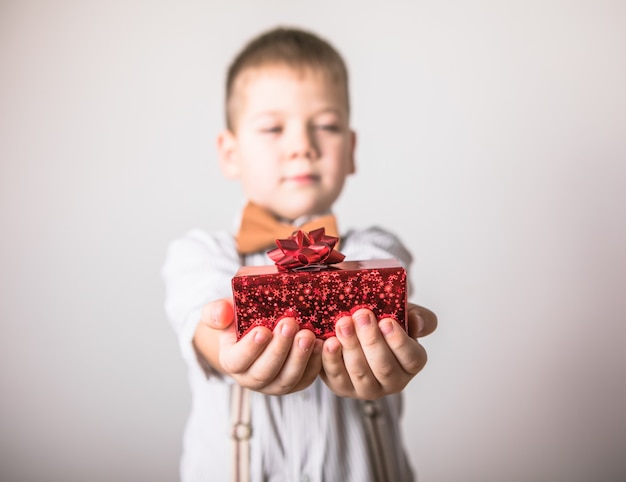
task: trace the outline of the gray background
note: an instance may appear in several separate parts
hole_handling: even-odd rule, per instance
[[[334,42],[347,59],[352,77],[353,123],[359,134],[357,175],[351,179],[336,209],[343,228],[381,224],[400,234],[415,255],[413,300],[434,309],[440,317],[440,330],[424,341],[431,360],[406,391],[405,436],[422,482],[613,481],[626,479],[626,349],[626,253],[626,6],[621,1],[483,1],[411,2],[177,1],[45,2],[2,0],[0,6],[0,479],[4,481],[175,481],[181,435],[189,404],[185,371],[162,308],[163,290],[159,272],[168,241],[195,226],[210,230],[229,227],[242,198],[238,186],[221,180],[216,163],[214,136],[222,126],[223,77],[228,61],[250,36],[281,23],[311,28]]]

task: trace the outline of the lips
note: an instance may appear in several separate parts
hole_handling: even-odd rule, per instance
[[[283,179],[284,182],[292,183],[300,185],[312,184],[320,181],[321,177],[318,175],[310,173],[311,174],[299,174],[287,176],[286,175]]]

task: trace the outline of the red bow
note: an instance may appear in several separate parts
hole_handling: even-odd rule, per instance
[[[341,253],[333,249],[338,241],[337,237],[329,236],[325,234],[325,228],[323,227],[309,232],[308,234],[301,230],[297,231],[288,238],[276,240],[277,247],[267,253],[269,257],[273,260],[279,269],[284,271],[307,267],[335,264],[341,262],[346,257]]]

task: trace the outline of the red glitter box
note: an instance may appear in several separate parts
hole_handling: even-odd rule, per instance
[[[281,270],[274,265],[241,268],[232,280],[236,324],[239,337],[255,326],[265,326],[272,330],[281,318],[294,317],[302,327],[312,330],[318,338],[324,339],[334,335],[334,324],[344,315],[353,311],[355,307],[370,308],[379,320],[386,316],[394,318],[406,329],[406,311],[407,303],[406,272],[396,259],[342,262],[315,270],[299,270],[291,271]]]

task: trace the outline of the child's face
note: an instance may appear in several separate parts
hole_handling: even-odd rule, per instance
[[[234,132],[224,131],[218,139],[222,170],[227,177],[240,179],[247,198],[280,217],[292,220],[303,215],[321,214],[328,211],[340,194],[347,176],[355,171],[354,161],[355,133],[350,130],[346,99],[343,89],[325,74],[308,70],[301,72],[285,67],[276,66],[244,71],[235,86],[235,101],[233,111]]]

